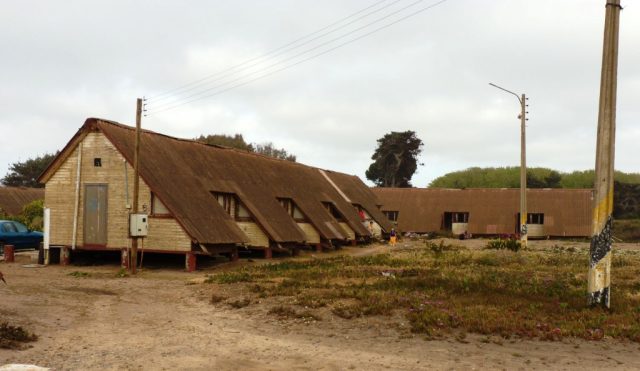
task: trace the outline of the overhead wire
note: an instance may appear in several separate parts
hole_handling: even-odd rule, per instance
[[[200,85],[206,81],[218,76],[234,70],[252,62],[269,57],[274,57],[274,54],[279,55],[291,49],[289,48],[301,41],[320,33],[355,16],[388,1],[389,0],[379,0],[372,4],[313,32],[292,41],[288,43],[257,56],[225,69],[175,88],[160,93],[147,98],[148,101],[161,100],[168,95],[180,94],[185,90],[191,90],[193,85]],[[353,21],[348,23],[347,25],[368,16],[373,13],[370,13],[357,18]],[[398,0],[379,9],[375,12],[382,10],[401,0]],[[298,46],[294,47],[294,49],[302,46],[316,39],[308,40]],[[334,32],[338,29],[329,32]],[[327,34],[323,34],[321,37]]]
[[[239,83],[203,96],[188,100],[182,102],[178,101],[173,104],[154,110],[144,116],[150,116],[161,112],[165,112],[193,102],[219,95],[228,91],[245,85],[293,67],[328,53],[357,41],[396,24],[410,18],[436,7],[448,1],[449,0],[439,0],[439,1],[401,17],[391,22],[370,31],[347,41],[298,61],[243,82]]]
[[[418,0],[399,9],[373,21],[343,34],[335,38],[329,40],[298,53],[253,72],[247,73],[242,76],[236,78],[220,84],[204,89],[200,91],[175,100],[170,102],[161,103],[156,106],[151,108],[156,110],[178,103],[178,102],[190,99],[239,81],[269,70],[280,65],[333,43],[349,36],[357,32],[370,27],[375,24],[383,21],[423,2],[425,0]]]

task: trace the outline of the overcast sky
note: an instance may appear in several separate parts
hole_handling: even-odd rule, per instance
[[[301,163],[358,175],[363,179],[378,138],[391,131],[415,130],[425,145],[413,184],[422,187],[440,175],[474,166],[519,166],[519,104],[515,97],[489,86],[489,81],[530,97],[527,133],[528,165],[548,167],[564,171],[593,168],[594,163],[605,0],[449,0],[340,48],[220,94],[170,109],[172,100],[149,100],[149,114],[142,122],[144,128],[178,137],[193,138],[201,134],[242,134],[248,142],[270,142],[295,154]],[[24,0],[3,1],[0,22],[0,176],[6,174],[9,164],[61,149],[88,117],[98,117],[135,125],[135,97],[151,97],[238,65],[321,29],[362,10],[369,9],[282,50],[271,59],[257,59],[234,70],[223,80],[208,80],[197,86],[212,94],[306,59],[430,6],[436,0],[381,0],[159,1]],[[617,118],[616,169],[639,173],[638,147],[640,142],[640,4],[624,0],[621,18]],[[186,96],[200,92],[196,89],[185,92]]]

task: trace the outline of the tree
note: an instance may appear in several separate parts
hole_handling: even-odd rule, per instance
[[[53,160],[57,154],[46,154],[33,159],[29,159],[23,162],[17,162],[10,165],[9,171],[0,182],[5,186],[28,187],[41,188],[45,186],[37,182],[38,178]]]
[[[296,163],[296,156],[287,152],[287,151],[283,149],[279,149],[274,147],[273,143],[269,142],[261,144],[254,144],[254,151],[257,153],[276,158],[291,161]]]
[[[211,145],[217,145],[234,148],[261,154],[280,159],[296,162],[296,156],[289,153],[284,149],[275,148],[272,142],[266,142],[261,144],[255,143],[247,143],[241,134],[236,134],[232,136],[222,134],[206,135],[201,135],[194,140]]]
[[[247,143],[246,142],[241,134],[236,134],[233,136],[221,134],[215,134],[213,135],[206,135],[208,136],[201,135],[196,139],[197,141],[211,145],[217,145],[235,148],[248,151],[253,152],[254,149],[252,145]]]
[[[371,158],[374,161],[366,172],[366,177],[380,187],[411,187],[410,181],[417,168],[417,161],[418,155],[422,152],[423,142],[416,135],[415,131],[407,131],[403,132],[392,132],[377,140],[378,146]]]

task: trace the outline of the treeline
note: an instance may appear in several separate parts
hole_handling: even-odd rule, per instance
[[[430,183],[429,188],[520,188],[520,167],[484,168],[474,167],[465,170],[449,173],[434,180]],[[576,171],[565,173],[546,168],[529,168],[527,172],[527,188],[593,188],[595,175],[594,170]],[[614,218],[621,219],[631,219],[640,218],[640,173],[627,173],[616,171],[614,175]]]
[[[281,148],[276,148],[272,142],[258,143],[247,143],[241,134],[230,135],[218,134],[203,136],[205,135],[201,135],[194,140],[211,145],[217,145],[230,147],[256,153],[275,158],[296,162],[296,156]]]
[[[483,168],[473,167],[468,169],[449,173],[435,179],[428,185],[432,188],[518,188],[520,184],[520,167]],[[547,168],[536,167],[527,169],[527,187],[532,188],[593,188],[595,175],[593,170],[577,171],[566,173]],[[627,173],[616,171],[614,177],[616,182],[628,184],[640,184],[640,173]]]

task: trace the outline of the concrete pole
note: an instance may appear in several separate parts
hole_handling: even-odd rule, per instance
[[[607,0],[605,22],[599,107],[595,173],[595,180],[594,184],[595,192],[592,225],[592,236],[590,248],[590,263],[588,277],[588,304],[592,306],[600,305],[610,308],[610,277],[611,269],[613,190],[614,166],[617,75],[619,23],[620,8],[620,0]]]
[[[526,105],[526,97],[523,93],[520,100],[521,102],[521,112],[520,116],[521,122],[521,158],[520,181],[520,233],[521,247],[526,249],[528,240],[527,235],[528,231],[527,224],[528,215],[527,210],[527,199],[526,158]]]

